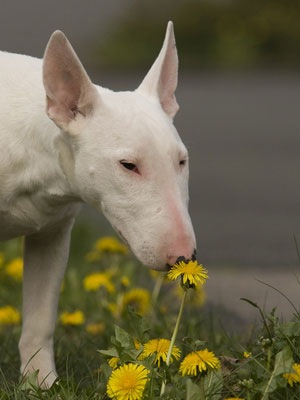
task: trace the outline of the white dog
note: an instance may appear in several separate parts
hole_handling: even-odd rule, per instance
[[[51,37],[42,60],[26,56],[0,52],[0,240],[4,241],[25,234],[23,324],[19,346],[21,358],[21,373],[39,369],[39,382],[49,387],[56,378],[53,350],[53,340],[59,292],[68,257],[71,229],[82,202],[88,203],[103,213],[141,261],[149,267],[162,270],[168,264],[172,266],[180,255],[190,260],[195,250],[195,238],[188,211],[188,153],[172,123],[178,107],[174,94],[177,84],[178,61],[172,22],[169,22],[161,52],[138,89],[132,92],[115,92],[93,85],[70,44],[62,32],[56,31]]]

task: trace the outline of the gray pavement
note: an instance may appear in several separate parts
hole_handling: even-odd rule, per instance
[[[300,276],[300,266],[293,268],[279,268],[274,270],[258,268],[258,267],[238,269],[239,268],[211,268],[210,278],[206,284],[207,302],[210,308],[218,310],[219,318],[225,328],[242,330],[248,327],[256,321],[261,324],[261,317],[258,309],[245,302],[240,299],[245,298],[257,304],[266,313],[271,312],[273,308],[276,308],[276,315],[281,319],[286,320],[292,317],[299,310]]]

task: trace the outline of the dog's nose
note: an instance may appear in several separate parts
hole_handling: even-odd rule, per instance
[[[191,251],[189,254],[185,254],[175,255],[168,256],[168,260],[167,263],[171,266],[176,265],[174,264],[178,263],[182,261],[185,262],[189,260],[193,260],[194,262],[196,259],[196,255],[197,251],[195,248],[192,253]]]

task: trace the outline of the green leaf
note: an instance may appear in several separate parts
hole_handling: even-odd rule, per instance
[[[293,359],[291,350],[287,345],[283,350],[277,353],[275,359],[274,368],[269,379],[256,387],[262,392],[262,396],[261,400],[267,400],[270,392],[271,394],[278,386],[277,382],[277,378],[283,376],[281,375],[290,371],[294,362]]]
[[[207,374],[204,379],[204,385],[205,395],[211,400],[218,400],[222,397],[221,395],[223,384],[223,378],[222,374],[221,369],[217,370],[209,370]]]
[[[138,357],[141,352],[140,350],[136,350],[135,348],[133,349],[127,349],[123,350],[120,356],[121,361],[124,363],[130,361],[136,361]]]
[[[149,323],[145,318],[138,314],[134,311],[133,307],[127,306],[127,311],[129,316],[131,329],[136,335],[138,339],[142,342],[146,333],[150,331],[150,328]]]
[[[198,350],[199,347],[199,349],[205,347],[207,344],[207,342],[202,340],[196,340],[195,342],[195,346]]]
[[[113,345],[117,347],[115,348],[121,348],[120,344],[113,335],[110,340],[111,344],[113,344]]]
[[[244,301],[256,308],[259,309],[261,308],[254,302],[246,298],[240,298],[240,300]]]
[[[148,370],[152,370],[150,369],[154,368],[154,361],[156,357],[156,354],[151,355],[153,356],[147,357],[143,360],[138,362],[147,368]]]
[[[104,350],[98,350],[96,351],[105,356],[112,357],[119,357],[119,355],[116,349],[114,348],[110,348],[112,349]]]
[[[106,382],[109,378],[113,370],[109,365],[105,364],[101,364],[101,371],[103,374],[106,380]]]
[[[133,340],[127,332],[123,329],[116,325],[115,326],[115,335],[116,341],[120,344],[122,348],[126,348],[131,346],[133,344]]]
[[[300,323],[298,322],[291,321],[281,326],[280,329],[281,333],[286,336],[290,338],[295,337],[299,337],[300,333]]]
[[[187,381],[186,400],[201,400],[203,399],[203,395],[201,389],[197,384],[193,383],[191,379],[189,378],[188,377]]]
[[[20,386],[20,390],[24,391],[38,388],[38,376],[39,370],[36,370],[31,373],[27,375],[26,376],[24,383]]]

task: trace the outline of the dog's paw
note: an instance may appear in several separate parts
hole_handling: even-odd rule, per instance
[[[41,370],[37,368],[36,369],[36,365],[35,368],[27,368],[25,374],[24,372],[21,376],[21,389],[26,390],[33,390],[36,388],[40,387],[44,389],[48,389],[54,384],[57,379],[57,375],[55,371],[51,371],[47,374],[42,372],[43,368]]]

